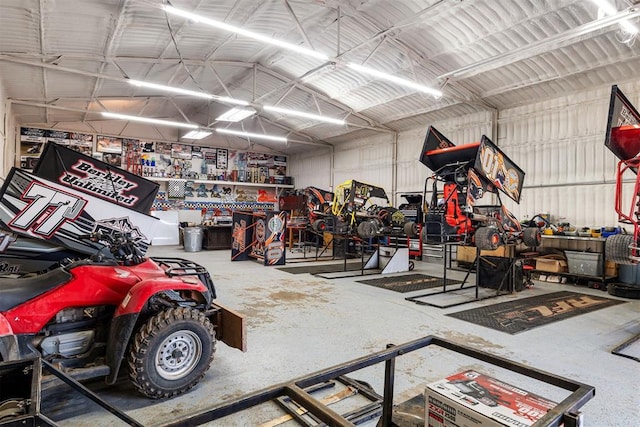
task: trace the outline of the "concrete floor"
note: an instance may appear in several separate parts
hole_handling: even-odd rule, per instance
[[[214,362],[203,381],[188,394],[166,401],[153,401],[140,397],[124,380],[113,387],[91,386],[103,397],[146,425],[160,425],[260,389],[286,381],[384,349],[388,343],[400,344],[429,335],[435,335],[596,387],[596,396],[582,407],[586,426],[640,426],[640,362],[610,354],[611,349],[640,332],[640,301],[636,300],[557,322],[515,335],[504,333],[446,316],[448,313],[563,289],[608,297],[606,292],[576,286],[536,282],[534,288],[514,294],[446,309],[418,305],[403,298],[426,291],[404,294],[357,283],[358,278],[322,279],[306,274],[293,275],[254,261],[231,262],[229,250],[187,253],[179,246],[162,246],[150,248],[150,256],[177,256],[190,259],[208,268],[214,278],[220,302],[245,314],[248,322],[248,351],[244,353],[219,344]],[[400,403],[422,392],[427,383],[466,369],[476,369],[556,401],[561,400],[569,394],[482,362],[441,349],[428,348],[398,358],[396,364],[395,402]],[[58,416],[60,425],[97,426],[122,425],[117,419],[92,404],[75,404],[88,414],[66,418],[62,409]],[[249,412],[208,425],[257,425],[280,415],[279,411],[271,407]],[[383,392],[383,364],[351,374],[353,378],[369,382],[379,394]],[[443,269],[440,265],[416,261],[414,273],[440,275]],[[450,270],[447,277],[462,278],[463,272]]]

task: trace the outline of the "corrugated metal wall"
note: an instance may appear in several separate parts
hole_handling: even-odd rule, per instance
[[[394,134],[381,133],[377,135],[357,139],[336,146],[334,153],[334,187],[345,181],[352,179],[381,187],[385,189],[390,197],[393,185],[392,177],[393,173]]]
[[[497,120],[497,136],[492,135],[495,116],[491,110],[441,122],[425,123],[424,127],[398,133],[397,139],[396,186],[393,182],[393,168],[394,136],[390,134],[358,139],[335,146],[333,178],[336,185],[348,179],[355,179],[381,186],[391,195],[396,188],[395,205],[404,202],[398,195],[409,192],[422,193],[425,180],[431,172],[418,161],[427,127],[432,124],[456,145],[478,141],[483,134],[489,136],[526,174],[520,205],[503,196],[503,203],[520,219],[528,218],[540,212],[547,212],[557,221],[566,221],[577,226],[618,226],[614,205],[615,173],[617,159],[604,145],[604,139],[611,86],[602,86],[589,91],[565,95],[545,101],[500,111]],[[319,152],[320,156],[307,154],[292,156],[292,170],[298,188],[308,185],[320,186],[318,181],[328,182],[329,153]],[[634,105],[640,106],[640,83],[632,81],[618,85]],[[623,201],[631,200],[632,186],[627,184]]]
[[[585,92],[570,94],[542,102],[500,111],[498,125],[498,143],[506,154],[526,172],[525,181],[520,206],[503,197],[505,204],[520,220],[540,212],[548,212],[555,221],[566,221],[577,226],[618,226],[614,208],[615,174],[617,159],[604,145],[611,86],[602,86]],[[632,81],[618,85],[633,104],[637,105],[640,84]],[[626,185],[623,202],[631,200],[631,185]]]
[[[294,177],[295,189],[303,189],[309,186],[313,186],[325,190],[329,190],[331,185],[331,152],[330,148],[323,148],[319,149],[315,149],[298,154],[289,157],[288,173]]]

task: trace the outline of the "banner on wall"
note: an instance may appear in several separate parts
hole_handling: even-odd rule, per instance
[[[13,167],[0,190],[0,228],[28,237],[46,241],[54,245],[62,246],[74,251],[90,255],[94,254],[104,246],[98,243],[82,237],[94,232],[108,234],[119,232],[129,233],[140,251],[145,253],[154,235],[157,218],[111,203],[76,189],[43,178]]]
[[[59,145],[52,143],[47,143],[44,151],[34,169],[33,173],[38,177],[46,179],[108,201],[132,210],[143,213],[148,213],[158,191],[159,185],[142,177],[133,174],[107,163]],[[107,155],[116,153],[103,153]]]

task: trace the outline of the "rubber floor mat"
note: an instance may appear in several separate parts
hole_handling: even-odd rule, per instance
[[[459,312],[448,314],[449,316],[494,329],[512,334],[516,334],[557,321],[563,320],[574,316],[623,303],[624,301],[567,291],[562,291],[495,304]]]
[[[409,274],[407,275],[387,277],[372,279],[357,281],[358,283],[362,283],[368,285],[403,293],[426,289],[443,286],[444,282],[442,278],[421,274]],[[447,279],[446,285],[458,284],[461,283],[459,280]]]
[[[346,265],[346,270],[344,262],[334,264],[316,265],[301,266],[291,267],[281,267],[276,269],[292,274],[303,274],[307,273],[312,274],[327,273],[345,271],[350,271],[361,270],[361,262],[348,262]]]

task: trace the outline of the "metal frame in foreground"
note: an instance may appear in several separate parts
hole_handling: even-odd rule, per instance
[[[578,409],[595,396],[594,387],[543,371],[434,336],[429,336],[399,345],[389,345],[387,349],[287,382],[272,386],[209,409],[162,425],[168,427],[197,426],[225,417],[284,396],[294,400],[323,422],[331,426],[350,426],[354,425],[332,409],[320,402],[303,389],[385,361],[385,372],[382,416],[378,425],[383,427],[392,426],[393,396],[395,368],[395,359],[399,356],[433,345],[450,350],[517,373],[571,392],[572,393],[532,426],[538,427],[543,426],[558,426],[563,423],[565,427],[576,427],[582,424]]]

